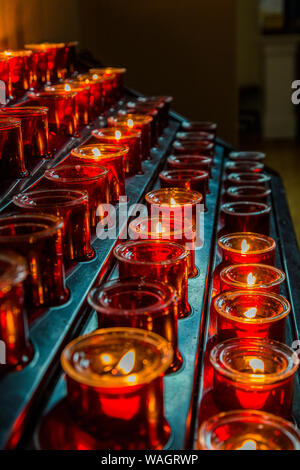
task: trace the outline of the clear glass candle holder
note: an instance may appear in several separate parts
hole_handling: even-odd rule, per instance
[[[120,244],[114,249],[114,254],[118,262],[120,278],[125,279],[132,277],[144,278],[169,283],[175,290],[178,297],[178,309],[179,318],[184,318],[190,315],[190,307],[188,303],[188,252],[181,245],[165,241],[155,241],[143,240],[141,241],[132,241]]]
[[[126,161],[126,166],[125,171],[128,176],[134,176],[138,174],[142,174],[142,142],[141,138],[142,134],[140,130],[129,129],[125,127],[120,127],[116,128],[109,128],[96,130],[92,132],[93,137],[95,137],[98,142],[103,144],[114,145],[120,145],[125,146],[129,148],[129,150]]]
[[[178,155],[189,155],[187,154],[196,155],[201,155],[210,157],[214,157],[215,150],[215,146],[214,142],[204,140],[202,141],[190,141],[182,142],[177,140],[172,143],[173,154]]]
[[[225,164],[225,171],[227,175],[231,174],[232,173],[260,173],[264,171],[265,165],[262,163],[258,161],[250,161],[244,160],[246,161],[230,161]]]
[[[32,164],[35,160],[39,159],[47,158],[50,156],[49,151],[49,136],[48,113],[48,108],[42,107],[19,106],[17,107],[10,107],[0,108],[0,118],[2,114],[6,117],[13,118],[21,121],[21,125],[24,149],[24,154],[26,163]]]
[[[125,281],[115,280],[107,283],[98,288],[92,290],[88,298],[90,306],[97,312],[99,328],[125,327],[135,328],[152,331],[166,339],[172,345],[174,352],[173,361],[166,373],[173,373],[180,369],[183,361],[178,346],[178,299],[174,289],[166,284],[156,281],[138,280],[130,279]]]
[[[5,52],[5,54],[9,59],[10,76],[12,89],[12,97],[16,99],[22,97],[30,89],[31,85],[31,60],[32,52],[27,50],[10,50]]]
[[[205,156],[190,155],[186,155],[180,156],[172,155],[168,157],[167,163],[169,170],[185,170],[183,169],[189,170],[194,169],[198,170],[205,171],[212,177],[212,173],[213,159],[209,157]]]
[[[189,277],[194,279],[198,274],[198,270],[195,264],[196,235],[191,224],[189,227],[186,223],[183,228],[181,219],[168,219],[165,217],[147,217],[145,218],[140,218],[136,219],[130,223],[128,231],[129,237],[133,240],[164,240],[177,243],[183,246],[189,252],[188,265]]]
[[[229,187],[226,191],[224,195],[224,202],[247,202],[251,201],[258,202],[265,204],[269,204],[269,199],[271,195],[271,189],[267,189],[262,187],[252,186],[232,186],[234,187]]]
[[[91,238],[88,196],[86,192],[80,191],[61,189],[55,189],[51,190],[43,190],[17,195],[13,200],[15,205],[28,213],[38,213],[42,212],[56,216],[64,221],[63,236],[63,249],[65,264],[68,265],[78,262],[90,261],[95,255],[94,251],[91,246]]]
[[[5,364],[0,364],[0,372],[5,372],[9,369],[20,369],[24,367],[29,363],[33,356],[33,349],[29,340],[29,334],[27,322],[27,317],[24,306],[24,282],[28,274],[27,264],[24,258],[12,252],[6,250],[0,252],[0,340],[5,344]]]
[[[260,233],[269,236],[270,232],[270,223],[271,207],[265,204],[253,202],[239,202],[235,203],[227,203],[221,206],[221,215],[224,225],[222,230],[224,234],[238,232],[249,232]]]
[[[226,341],[216,346],[211,352],[210,360],[214,370],[214,384],[213,393],[215,402],[221,411],[248,409],[270,412],[287,419],[291,418],[292,405],[294,390],[294,377],[299,365],[299,359],[292,349],[287,346],[276,341],[265,340],[250,338],[240,338]]]
[[[252,451],[287,451],[300,450],[300,437],[299,432],[295,426],[290,422],[272,414],[253,410],[231,411],[214,416],[202,424],[199,431],[197,445],[197,450],[222,451],[237,451],[241,450]]]
[[[17,253],[26,259],[29,274],[25,282],[26,290],[26,304],[31,308],[40,308],[56,306],[63,304],[69,299],[69,292],[65,285],[65,276],[63,258],[62,239],[63,221],[53,216],[41,214],[20,214],[16,215],[10,215],[0,218],[0,250],[8,249]]]
[[[213,302],[213,307],[216,313],[217,334],[219,342],[234,338],[245,338],[249,337],[274,340],[285,343],[286,321],[287,317],[290,312],[290,305],[288,301],[280,295],[269,292],[264,292],[252,290],[236,290],[224,292],[215,298]]]
[[[109,194],[109,190],[108,171],[103,167],[96,165],[76,165],[64,165],[45,171],[45,179],[51,183],[50,188],[86,191],[88,195],[89,208],[91,229],[95,230],[97,223],[104,219],[106,211],[103,207],[110,203]]]
[[[191,191],[189,190],[195,191],[201,194],[203,198],[203,203],[205,211],[207,211],[206,198],[206,194],[208,193],[209,183],[209,173],[199,170],[169,170],[161,172],[159,176],[160,182],[162,188],[181,188]]]
[[[63,450],[84,448],[91,450],[144,450],[148,449],[155,450],[163,449],[170,437],[171,431],[164,412],[164,400],[163,377],[172,362],[173,354],[171,345],[163,338],[151,332],[139,329],[123,328],[113,328],[100,330],[75,340],[66,347],[61,358],[62,366],[66,374],[67,386],[67,407],[63,408],[64,414],[60,405],[47,416],[40,429],[39,437],[42,448]]]
[[[129,150],[128,146],[99,144],[91,144],[87,145],[84,145],[71,151],[71,162],[78,163],[98,164],[107,169],[109,173],[108,174],[111,199],[114,204],[118,203],[121,196],[125,196],[126,193],[125,188],[125,175],[126,161]]]
[[[242,160],[251,161],[257,161],[261,162],[266,158],[266,154],[262,152],[250,151],[244,151],[238,152],[234,151],[236,152],[231,152],[229,155],[229,159],[235,161],[244,161]]]
[[[207,132],[216,136],[217,132],[218,125],[216,123],[208,121],[184,121],[181,126],[183,130],[183,131],[190,132]]]
[[[224,184],[226,188],[233,186],[256,186],[264,188],[269,188],[271,179],[267,174],[261,173],[246,172],[244,173],[232,173],[228,175],[226,179]]]
[[[21,121],[13,118],[1,117],[1,112],[0,115],[0,180],[4,181],[8,179],[19,179],[27,176],[28,172],[25,166],[24,155],[24,151],[21,126]]]
[[[221,286],[221,291],[223,292],[227,290],[246,290],[248,289],[269,292],[273,292],[279,294],[281,285],[286,279],[284,272],[272,266],[261,264],[250,264],[238,264],[226,267],[220,272]]]

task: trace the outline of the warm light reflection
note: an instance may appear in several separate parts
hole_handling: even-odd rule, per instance
[[[247,282],[248,286],[252,286],[255,285],[256,279],[256,277],[251,273],[250,272],[247,278]]]
[[[256,358],[252,358],[254,359],[250,359],[249,364],[252,369],[254,373],[259,372],[264,373],[265,369],[265,366],[263,360]]]
[[[252,440],[246,440],[240,447],[235,450],[251,450],[249,451],[257,450],[257,446],[255,442]]]
[[[243,254],[247,253],[250,247],[246,240],[244,239],[242,242],[241,246],[241,250],[242,254]]]
[[[71,90],[71,86],[69,84],[65,84],[65,87],[64,88],[66,92],[72,91]]]
[[[129,128],[133,128],[134,127],[134,123],[132,119],[130,119],[127,121],[127,125]]]
[[[122,133],[120,131],[116,131],[115,134],[115,138],[118,140],[120,140],[122,136]]]
[[[110,354],[102,354],[101,357],[101,361],[106,365],[108,365],[112,363],[112,358]]]
[[[251,308],[245,312],[244,311],[244,316],[249,319],[255,318],[257,313],[257,308],[253,307],[254,308]]]
[[[170,204],[171,206],[175,206],[176,204],[176,202],[174,198],[171,198],[170,200]]]
[[[99,78],[98,74],[93,74],[92,78],[94,79],[92,80],[97,80]]]
[[[101,156],[101,151],[97,148],[96,147],[92,149],[92,152],[94,156],[99,157]]]
[[[123,356],[120,361],[116,367],[116,370],[120,373],[125,375],[129,374],[133,370],[135,365],[136,355],[134,350],[131,350]]]

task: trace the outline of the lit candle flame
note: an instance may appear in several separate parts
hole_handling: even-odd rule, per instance
[[[120,140],[122,136],[122,133],[120,131],[116,131],[115,134],[115,138],[118,140]]]
[[[92,149],[92,152],[94,156],[99,157],[101,156],[101,153],[99,149],[95,147],[95,148]]]
[[[257,450],[257,446],[255,442],[252,440],[246,440],[240,447],[235,450],[250,450],[252,451]]]
[[[72,91],[71,90],[71,86],[69,84],[65,84],[65,87],[64,88],[66,92]]]
[[[256,281],[256,277],[251,273],[250,272],[247,278],[247,282],[248,286],[252,286],[254,285]]]
[[[242,242],[241,246],[241,250],[242,254],[243,254],[247,253],[250,247],[246,240],[244,239]]]
[[[171,198],[170,203],[171,206],[175,206],[176,204],[176,202],[174,198]]]
[[[255,318],[257,313],[257,308],[253,307],[254,308],[251,308],[245,312],[244,311],[244,316],[249,319]]]
[[[134,123],[132,119],[130,119],[127,121],[127,125],[129,128],[133,128],[134,127]]]
[[[131,350],[123,356],[120,361],[116,367],[116,370],[125,375],[129,374],[133,370],[135,365],[136,355],[134,350]]]
[[[259,372],[264,373],[265,369],[265,366],[263,360],[256,358],[252,358],[254,359],[250,359],[249,364],[253,371],[255,374],[255,372]]]
[[[93,74],[92,78],[95,80],[97,80],[99,78],[98,74]]]
[[[112,362],[112,358],[110,354],[102,354],[101,357],[101,361],[106,365],[111,364]]]

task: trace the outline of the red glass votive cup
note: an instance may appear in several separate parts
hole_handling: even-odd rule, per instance
[[[13,51],[5,51],[5,53],[9,59],[10,76],[12,89],[12,95],[13,99],[22,97],[29,90],[31,86],[31,60],[32,52],[27,50],[17,50]]]
[[[276,244],[272,238],[257,233],[245,232],[239,233],[232,233],[221,237],[217,242],[222,254],[222,264],[224,267],[229,265],[249,263],[253,264],[254,263],[264,264],[274,266],[275,262]]]
[[[1,94],[5,100],[5,105],[8,100],[12,99],[12,90],[11,83],[10,70],[10,66],[9,64],[10,60],[7,55],[3,54],[5,53],[0,53],[0,80],[4,83],[4,87],[2,83],[1,86]]]
[[[213,159],[209,157],[205,156],[189,155],[184,155],[182,156],[170,155],[167,160],[168,168],[172,170],[181,170],[185,169],[189,170],[194,169],[198,170],[205,171],[209,174],[211,178],[212,174]]]
[[[8,249],[14,251],[22,256],[26,259],[29,273],[25,283],[26,289],[26,297],[27,305],[34,308],[58,306],[66,302],[69,297],[69,292],[65,285],[65,277],[63,260],[62,239],[63,221],[53,216],[41,214],[12,215],[0,218],[0,249]]]
[[[76,82],[80,83],[84,85],[89,86],[90,92],[90,103],[89,107],[91,114],[91,118],[94,119],[98,118],[102,114],[104,110],[103,84],[103,80],[100,76],[94,77],[88,74],[84,74],[76,76]]]
[[[224,292],[215,298],[213,304],[216,315],[216,331],[219,342],[234,338],[256,338],[276,340],[285,343],[286,321],[287,317],[290,312],[290,303],[283,297],[274,293],[250,290],[235,290]]]
[[[131,277],[135,277],[165,282],[174,288],[178,297],[178,315],[180,319],[189,316],[190,312],[190,307],[188,303],[188,252],[181,245],[164,241],[153,241],[143,240],[141,241],[132,241],[121,244],[115,248],[114,254],[118,262],[120,278],[125,280]]]
[[[183,361],[178,346],[178,299],[174,289],[166,284],[156,281],[138,280],[130,279],[125,281],[115,280],[107,283],[91,291],[88,300],[91,307],[97,312],[99,328],[128,327],[152,331],[164,338],[172,345],[174,352],[173,361],[166,373],[173,373],[180,369]]]
[[[78,118],[76,97],[76,93],[68,91],[43,91],[36,93],[29,93],[28,96],[31,102],[31,104],[48,108],[49,129],[52,133],[68,137],[71,136],[76,135],[78,130]]]
[[[1,175],[0,180],[4,181],[8,179],[18,178],[17,179],[26,177],[28,173],[25,166],[24,157],[24,151],[21,127],[21,122],[20,120],[4,117],[2,118],[0,113],[0,171]]]
[[[174,155],[185,155],[189,154],[194,155],[201,155],[206,156],[213,157],[215,152],[215,144],[210,141],[195,141],[181,142],[177,140],[172,143],[173,151]]]
[[[200,428],[198,437],[197,446],[197,450],[222,451],[236,451],[240,450],[257,451],[285,451],[300,450],[300,434],[296,427],[290,422],[272,414],[253,410],[231,411],[214,416],[203,423]]]
[[[64,189],[86,191],[88,195],[89,208],[91,229],[96,229],[97,223],[104,219],[107,210],[105,206],[110,203],[109,196],[109,192],[108,171],[103,167],[96,165],[77,165],[65,165],[45,171],[45,178],[51,183],[51,187],[58,189]]]
[[[134,176],[138,174],[142,174],[142,154],[141,135],[142,135],[140,130],[129,130],[123,127],[119,127],[117,128],[112,128],[102,129],[96,130],[92,132],[93,137],[95,137],[99,143],[111,145],[112,144],[127,146],[129,150],[126,160],[126,166],[125,171],[128,176]]]
[[[28,274],[26,261],[20,256],[8,251],[0,251],[0,340],[5,344],[5,356],[4,364],[0,363],[0,369],[5,371],[9,368],[22,368],[31,360],[33,351],[29,341],[29,334],[27,322],[27,318],[24,307],[24,282]]]
[[[41,159],[49,157],[49,152],[48,143],[49,137],[48,114],[48,108],[40,107],[19,106],[17,107],[10,107],[0,108],[0,118],[2,114],[6,117],[17,119],[21,121],[21,125],[24,149],[25,162],[32,163],[36,159]]]
[[[129,450],[162,449],[167,443],[171,435],[170,427],[166,421],[164,409],[163,376],[172,362],[173,353],[171,345],[163,338],[151,332],[139,329],[125,328],[110,328],[96,331],[90,335],[79,338],[68,345],[61,357],[62,366],[66,374],[69,405],[73,411],[73,416],[79,419],[82,426],[97,438],[97,443],[100,449]]]
[[[225,171],[227,175],[231,174],[232,173],[259,173],[263,172],[265,167],[264,164],[258,161],[248,161],[244,160],[246,161],[230,161],[225,164]]]
[[[253,186],[234,186],[227,188],[227,189],[224,195],[224,202],[240,202],[242,201],[247,202],[251,201],[263,203],[268,204],[271,193],[271,189],[261,187]]]
[[[236,264],[225,268],[220,272],[221,286],[221,291],[223,292],[227,290],[255,290],[275,293],[279,294],[281,285],[286,279],[284,272],[272,266],[261,264],[248,264]]]
[[[139,103],[151,105],[155,106],[158,110],[161,117],[160,118],[160,122],[159,131],[160,135],[163,133],[164,129],[168,127],[169,123],[169,116],[171,104],[173,101],[173,97],[169,96],[154,96],[152,97],[139,97],[137,100]]]
[[[129,150],[128,147],[119,145],[94,144],[84,145],[71,151],[71,162],[78,163],[98,164],[107,169],[109,173],[108,173],[110,193],[112,203],[117,204],[120,197],[125,195],[125,173],[126,161]]]
[[[196,132],[189,131],[187,132],[183,132],[181,131],[176,134],[176,140],[177,140],[184,143],[194,142],[198,142],[207,141],[214,142],[215,138],[214,134],[211,134],[207,132],[198,131]]]
[[[40,85],[46,83],[53,83],[58,80],[64,77],[64,71],[63,69],[64,65],[65,43],[46,43],[34,44],[27,44],[23,47],[28,50],[31,50],[36,57],[33,59],[35,64],[36,69],[37,81]]]
[[[192,278],[198,276],[198,270],[195,264],[195,248],[196,242],[195,240],[196,236],[191,224],[189,227],[186,223],[183,228],[181,219],[177,219],[162,217],[147,217],[145,218],[140,218],[136,219],[130,223],[128,232],[129,236],[132,240],[164,240],[177,243],[183,246],[189,252],[188,265],[189,278]]]
[[[82,82],[70,80],[64,83],[48,86],[44,88],[46,92],[55,93],[73,92],[75,94],[76,110],[77,115],[76,117],[76,121],[80,127],[86,126],[90,122],[91,118],[90,105],[90,86]]]
[[[221,216],[224,221],[223,233],[248,232],[260,233],[268,236],[270,233],[270,221],[271,207],[265,204],[252,202],[240,202],[236,203],[227,203],[221,206]]]
[[[231,152],[229,155],[229,159],[235,161],[242,161],[246,160],[247,161],[257,161],[261,162],[266,158],[266,154],[262,153],[263,152],[249,151],[242,151],[240,152]]]
[[[105,67],[103,68],[96,68],[90,69],[89,73],[93,75],[96,74],[112,75],[115,77],[114,82],[114,97],[116,100],[121,99],[124,93],[124,79],[127,71],[126,68],[120,67]]]
[[[17,195],[13,200],[15,205],[28,213],[38,213],[43,212],[57,217],[64,220],[63,235],[63,250],[65,263],[68,265],[77,262],[81,262],[90,261],[94,256],[94,252],[91,246],[91,237],[89,215],[88,195],[84,192],[80,191],[60,189],[44,190]]]
[[[209,183],[209,173],[199,170],[170,170],[161,172],[159,176],[160,182],[162,188],[182,188],[187,190],[191,190],[195,191],[199,193],[203,196],[203,203],[206,212],[207,210],[206,199],[206,195],[208,191]]]
[[[159,113],[157,109],[151,105],[140,103],[133,102],[129,102],[125,104],[127,105],[126,109],[121,109],[117,112],[120,116],[131,114],[139,114],[151,116],[153,120],[151,124],[151,147],[155,147],[158,145],[160,125],[160,117]]]
[[[225,188],[233,186],[249,186],[247,185],[255,186],[268,189],[270,184],[271,179],[268,175],[261,173],[232,173],[227,176],[225,183]]]
[[[108,123],[110,127],[126,127],[130,130],[131,129],[137,129],[141,131],[142,135],[142,152],[143,160],[152,159],[150,154],[151,150],[151,124],[153,119],[151,116],[135,114],[129,114],[125,116],[114,116],[108,118]]]
[[[216,346],[211,352],[210,360],[214,370],[214,385],[213,392],[215,402],[221,411],[248,409],[270,412],[287,419],[291,419],[291,414],[294,389],[294,377],[299,365],[299,359],[292,349],[287,346],[276,341],[247,338],[240,338],[226,341]]]
[[[216,136],[218,127],[216,123],[207,121],[184,121],[181,126],[184,132],[207,132]]]

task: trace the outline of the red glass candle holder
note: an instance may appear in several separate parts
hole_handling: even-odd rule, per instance
[[[9,59],[10,76],[12,89],[12,98],[20,98],[30,89],[31,85],[31,60],[32,52],[27,50],[18,50],[14,51],[5,51],[5,53]]]
[[[172,170],[181,170],[185,169],[189,170],[193,169],[205,171],[210,174],[210,178],[212,175],[213,159],[209,157],[205,156],[189,155],[184,155],[182,156],[170,155],[167,160],[168,168]]]
[[[76,81],[69,81],[65,83],[48,86],[44,87],[46,92],[61,93],[68,92],[72,92],[75,94],[76,108],[77,115],[76,117],[76,121],[80,127],[86,126],[90,122],[91,118],[90,107],[90,86],[82,82]]]
[[[117,450],[153,450],[162,449],[168,442],[171,432],[170,427],[165,418],[163,398],[163,376],[172,361],[173,352],[170,344],[163,338],[148,331],[126,328],[111,328],[97,331],[90,335],[77,339],[67,346],[62,355],[61,362],[67,376],[67,408],[65,412],[69,418],[68,423],[60,413],[51,412],[42,425],[39,436],[42,448],[62,449]]]
[[[76,93],[69,91],[51,91],[49,90],[36,93],[30,93],[28,94],[31,104],[49,108],[48,109],[49,128],[52,133],[69,137],[77,134],[78,128],[78,117],[77,108]]]
[[[244,160],[246,161],[230,161],[225,164],[225,171],[227,175],[231,174],[232,173],[259,173],[263,172],[264,168],[265,168],[264,164],[258,161],[248,161]]]
[[[2,114],[6,117],[17,119],[21,121],[21,125],[24,149],[24,153],[26,164],[28,163],[32,164],[35,159],[41,159],[50,157],[48,145],[49,136],[48,115],[48,108],[38,107],[19,106],[17,107],[10,107],[0,108],[0,118]]]
[[[215,298],[213,304],[216,314],[217,326],[216,331],[219,342],[234,338],[253,338],[270,339],[282,342],[285,342],[286,323],[286,319],[290,311],[290,304],[286,299],[277,294],[266,292],[250,290],[236,290],[224,292]]]
[[[216,136],[218,127],[216,123],[211,122],[207,121],[184,121],[181,126],[183,130],[183,131],[190,132],[207,132]]]
[[[65,280],[63,260],[62,239],[63,221],[54,216],[39,214],[23,215],[12,215],[0,218],[0,249],[9,249],[23,256],[27,262],[29,275],[26,280],[26,300],[31,307],[44,307],[57,306],[66,302],[69,297],[69,292],[65,286]]]
[[[173,373],[179,370],[183,361],[178,346],[178,298],[173,288],[163,283],[144,280],[132,280],[120,281],[118,280],[107,283],[99,288],[93,290],[90,294],[88,299],[90,306],[98,313],[98,322],[99,328],[127,327],[152,331],[164,338],[172,345],[174,352],[173,362],[170,365],[166,373]]]
[[[251,338],[241,338],[226,341],[216,346],[212,351],[210,357],[211,363],[214,369],[214,400],[221,411],[248,409],[272,412],[276,415],[289,419],[291,418],[292,403],[294,390],[294,377],[299,365],[299,360],[294,351],[285,345],[275,341],[263,340]]]
[[[234,233],[223,236],[218,240],[218,245],[222,255],[222,261],[223,267],[235,264],[258,264],[264,264],[274,266],[275,262],[276,244],[272,238],[256,233],[247,233]]]
[[[126,109],[120,109],[118,112],[119,115],[135,114],[139,114],[151,116],[153,120],[151,124],[151,147],[155,148],[158,144],[160,127],[160,116],[158,110],[150,104],[146,104],[133,102],[127,102],[126,105]]]
[[[181,245],[164,241],[152,241],[145,240],[141,241],[133,241],[121,244],[115,248],[114,252],[115,256],[118,261],[120,278],[125,279],[132,277],[144,278],[152,280],[153,279],[170,284],[176,291],[178,298],[178,312],[179,318],[186,318],[190,313],[190,307],[188,303],[188,253]]]
[[[65,43],[42,43],[38,44],[26,44],[24,49],[31,50],[36,56],[35,63],[36,61],[37,69],[38,82],[42,84],[45,83],[53,83],[58,80],[64,78],[65,72],[64,68],[65,58]]]
[[[12,99],[12,90],[11,83],[10,70],[10,66],[9,64],[10,60],[7,55],[3,54],[5,53],[0,53],[0,79],[5,85],[5,90],[2,90],[5,95],[6,102],[11,99]]]
[[[189,252],[188,265],[189,277],[192,278],[198,275],[198,270],[195,264],[195,255],[196,235],[191,225],[182,227],[182,219],[171,219],[156,217],[151,218],[145,217],[147,218],[138,218],[130,223],[128,232],[129,236],[132,240],[164,240],[177,243],[181,245]]]
[[[210,141],[195,141],[181,142],[177,140],[172,143],[173,151],[174,155],[185,155],[189,154],[194,155],[200,155],[212,157],[214,156],[215,148],[215,144]]]
[[[169,123],[169,116],[171,104],[173,101],[173,97],[169,96],[154,96],[152,97],[139,97],[137,100],[139,103],[151,105],[155,106],[158,110],[160,115],[160,120],[159,133],[161,136],[164,130],[164,129],[168,127]]]
[[[91,163],[98,164],[105,168],[109,171],[108,175],[109,181],[110,195],[113,203],[117,205],[120,197],[125,195],[125,169],[127,156],[129,151],[128,147],[119,145],[92,144],[88,145],[84,145],[71,151],[71,161],[75,163]]]
[[[140,130],[129,130],[123,127],[119,127],[117,128],[112,128],[102,129],[96,130],[92,132],[93,137],[95,137],[99,143],[111,145],[112,144],[127,146],[129,150],[126,161],[126,168],[125,168],[127,176],[133,176],[138,174],[142,174],[142,153],[141,136],[142,134]]]
[[[127,71],[125,68],[119,67],[107,67],[103,68],[96,68],[90,69],[90,74],[94,75],[95,74],[113,76],[114,78],[114,99],[117,100],[121,99],[124,93],[124,78]]]
[[[246,289],[263,291],[267,292],[280,293],[280,287],[286,278],[284,273],[280,270],[272,266],[261,264],[250,264],[238,264],[226,267],[220,272],[221,286],[221,291],[223,292],[227,290],[244,290]]]
[[[229,155],[229,159],[235,161],[245,161],[243,160],[250,161],[257,161],[261,162],[266,158],[266,154],[262,153],[263,152],[247,151],[243,151],[241,152],[231,152]]]
[[[224,234],[238,232],[249,232],[260,233],[268,236],[270,233],[270,221],[271,207],[265,204],[252,202],[239,202],[237,203],[227,203],[221,206],[221,216],[224,222],[224,226],[222,230]]]
[[[94,119],[98,118],[104,111],[104,101],[103,80],[101,76],[93,76],[89,74],[81,74],[76,77],[76,83],[78,82],[84,85],[89,86],[90,92],[90,106],[89,106],[91,114],[91,118]]]
[[[202,424],[199,431],[197,446],[198,450],[221,451],[236,451],[241,450],[256,451],[283,451],[300,450],[300,435],[298,430],[288,421],[271,414],[252,410],[247,410],[243,411],[231,411],[214,416]]]
[[[65,263],[68,265],[77,262],[82,262],[89,261],[95,256],[94,251],[91,247],[91,238],[89,216],[88,196],[85,192],[70,190],[58,189],[56,190],[48,190],[36,191],[19,195],[14,198],[14,204],[18,207],[27,212],[34,213],[42,212],[56,216],[64,221],[63,234],[63,250]]]
[[[206,199],[206,195],[208,191],[209,181],[209,173],[199,170],[170,170],[161,172],[159,176],[160,182],[162,188],[181,188],[198,192],[203,196],[203,203],[206,212],[207,210]]]
[[[0,371],[6,371],[11,368],[16,369],[20,369],[27,365],[32,358],[33,354],[33,350],[29,341],[29,335],[27,323],[27,318],[24,309],[24,282],[28,274],[26,261],[22,257],[7,251],[0,252],[0,340],[4,342],[5,348],[5,364],[0,363]]]
[[[199,236],[199,216],[203,211],[203,207],[202,203],[203,199],[203,195],[195,191],[189,191],[185,189],[175,188],[163,188],[165,189],[154,190],[146,195],[146,201],[151,218],[157,217],[168,220],[177,219],[182,220],[182,225],[184,228],[185,224],[192,227],[197,236]],[[201,245],[201,241],[198,237],[196,243]]]
[[[271,189],[261,187],[253,186],[235,186],[227,188],[227,189],[224,195],[224,202],[240,202],[242,201],[247,202],[251,201],[263,203],[268,204],[271,193]]]
[[[103,167],[96,165],[66,165],[45,171],[45,178],[50,182],[52,187],[56,189],[83,190],[88,193],[90,220],[90,224],[92,229],[96,228],[98,221],[102,221],[105,216],[106,210],[103,206],[109,204],[109,192],[108,171]]]
[[[256,186],[268,189],[271,179],[268,175],[261,173],[246,173],[232,173],[228,175],[225,181],[225,188],[236,186]]]
[[[0,180],[4,181],[11,178],[23,178],[27,176],[28,172],[26,169],[24,159],[24,151],[21,127],[21,121],[15,119],[4,117],[2,118],[0,113]]]
[[[150,150],[151,152],[151,124],[153,119],[151,116],[135,114],[129,114],[125,116],[115,116],[108,118],[108,123],[110,127],[126,127],[130,130],[131,129],[137,129],[141,131],[142,135],[142,152],[143,160],[151,159]]]
[[[207,132],[198,131],[196,132],[189,131],[187,132],[183,132],[181,131],[176,134],[176,139],[181,142],[185,143],[194,142],[199,142],[206,141],[215,142],[215,135]]]

